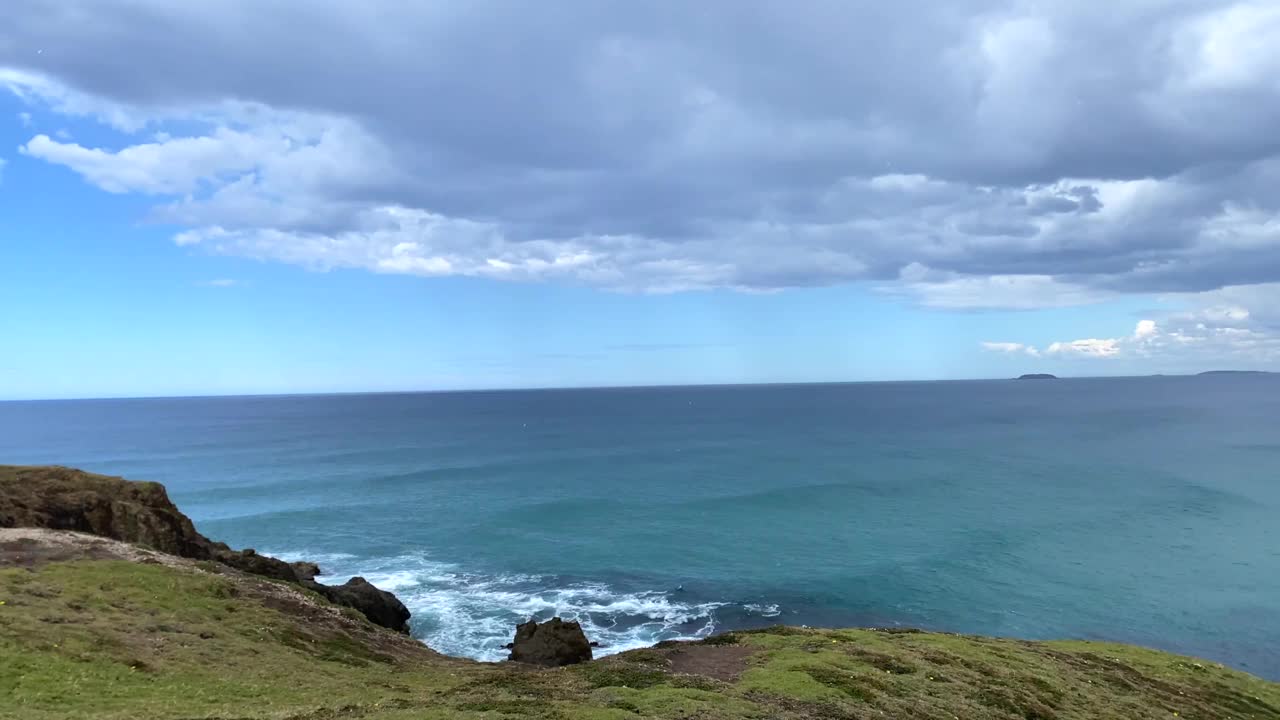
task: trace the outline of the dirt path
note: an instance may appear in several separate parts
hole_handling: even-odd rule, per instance
[[[748,666],[748,658],[760,649],[747,646],[719,645],[688,645],[667,650],[667,659],[671,662],[670,669],[673,673],[700,675],[728,682],[736,680]]]

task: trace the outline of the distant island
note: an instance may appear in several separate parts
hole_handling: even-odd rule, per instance
[[[1051,380],[1058,379],[1055,375],[1044,373],[1033,373],[1029,374],[1023,374],[1016,379],[1020,380]]]
[[[1197,376],[1232,375],[1265,375],[1276,374],[1270,371],[1252,370],[1211,370],[1198,373]]]

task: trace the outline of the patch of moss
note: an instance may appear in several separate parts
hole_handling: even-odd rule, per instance
[[[590,698],[607,708],[631,713],[633,717],[684,718],[738,718],[759,717],[760,710],[751,703],[731,694],[688,688],[678,688],[664,685],[645,689],[615,687],[599,690]]]
[[[839,691],[850,697],[864,701],[872,701],[886,688],[879,679],[831,666],[815,666],[806,668],[804,672],[817,682],[828,687]]]
[[[639,689],[651,687],[669,682],[670,675],[663,669],[659,669],[640,663],[606,661],[583,664],[573,668],[573,672],[585,679],[590,686],[595,688],[612,687]]]
[[[720,634],[711,636],[700,641],[700,644],[712,646],[716,646],[735,645],[739,644],[739,637],[736,633],[730,632]]]
[[[459,710],[489,713],[495,713],[499,715],[510,715],[520,717],[542,717],[555,712],[546,701],[532,699],[486,699],[482,700],[471,700],[460,703],[456,706]]]

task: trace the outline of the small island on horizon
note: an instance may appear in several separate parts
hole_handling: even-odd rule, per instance
[[[1271,371],[1255,370],[1210,370],[1197,373],[1198,376],[1234,375],[1270,375],[1275,373]]]
[[[1016,380],[1054,380],[1058,379],[1056,375],[1045,373],[1031,373],[1020,375]]]

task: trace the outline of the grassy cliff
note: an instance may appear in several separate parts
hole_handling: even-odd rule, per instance
[[[1254,718],[1280,720],[1280,686],[1214,663],[1121,645],[1080,642],[1033,642],[895,630],[778,628],[718,636],[699,643],[670,643],[565,668],[541,669],[513,664],[485,664],[442,656],[404,635],[372,623],[367,613],[331,602],[304,581],[265,574],[259,556],[210,547],[163,495],[162,488],[63,469],[0,468],[0,719],[355,718],[544,718],[615,720],[646,718],[933,718],[940,720],[1041,719]]]

